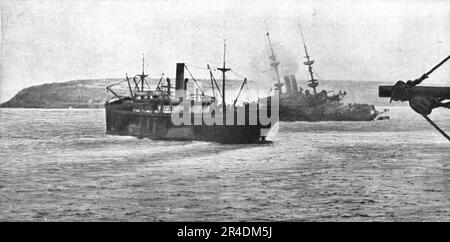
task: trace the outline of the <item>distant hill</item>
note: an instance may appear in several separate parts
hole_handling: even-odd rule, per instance
[[[0,105],[0,107],[17,108],[67,108],[71,107],[76,108],[101,108],[106,100],[106,86],[112,83],[119,81],[121,79],[97,79],[95,80],[79,80],[57,83],[45,84],[26,88],[17,93],[12,99]]]
[[[107,98],[113,96],[106,93],[106,86],[122,81],[123,79],[109,78],[111,79],[100,79],[76,80],[65,82],[52,83],[29,87],[24,89],[19,92],[10,100],[0,105],[0,107],[13,108],[102,108]],[[380,106],[389,106],[389,100],[378,98],[378,86],[387,84],[378,82],[344,81],[327,81],[323,80],[318,90],[335,90],[336,92],[340,90],[348,92],[343,102],[351,103],[353,102],[362,103],[368,103]],[[128,87],[125,81],[113,89],[120,95],[125,95],[128,91]],[[240,85],[240,81],[233,81],[228,84],[230,89],[238,89]],[[153,87],[159,79],[149,80]],[[249,88],[253,88],[258,85],[250,81]],[[299,86],[305,88],[304,81],[299,81]],[[209,83],[209,80],[206,81],[202,83]]]

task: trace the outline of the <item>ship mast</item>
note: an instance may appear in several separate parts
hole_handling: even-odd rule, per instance
[[[309,82],[311,83],[307,85],[312,88],[315,95],[316,93],[316,88],[318,85],[318,80],[314,78],[313,70],[312,69],[312,65],[314,64],[314,60],[311,60],[309,55],[307,49],[304,38],[301,25],[299,24],[301,36],[305,52],[306,56],[305,57],[307,61],[303,62],[305,63],[303,64],[308,66],[308,70],[311,79],[307,82]]]
[[[223,118],[225,118],[226,110],[225,92],[225,82],[226,76],[225,74],[226,72],[231,70],[230,68],[226,68],[226,40],[224,40],[224,46],[223,63],[223,67],[221,68],[217,68],[218,70],[222,72],[222,78],[223,76],[222,85],[222,96],[223,114]]]
[[[144,91],[144,84],[145,78],[149,75],[145,75],[144,72],[144,63],[145,65],[144,52],[142,55],[142,74],[138,75],[140,77],[141,81],[141,90],[139,91]]]
[[[268,31],[266,34],[268,39],[269,45],[271,52],[271,56],[269,56],[269,60],[271,60],[270,66],[271,65],[274,69],[276,74],[277,81],[276,88],[277,91],[278,89],[281,94],[281,89],[282,85],[280,79],[278,67],[279,67],[280,63],[277,59],[276,54],[275,56],[274,52],[270,38],[269,33]]]

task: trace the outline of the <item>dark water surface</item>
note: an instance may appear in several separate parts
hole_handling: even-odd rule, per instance
[[[92,110],[0,109],[0,221],[177,221],[279,221],[450,221],[450,144],[422,118],[407,108],[391,108],[391,120],[372,122],[329,122],[309,123],[303,122],[281,123],[279,132],[271,135],[272,145],[224,145],[202,142],[172,142],[105,135],[104,110]],[[431,116],[445,130],[450,131],[450,111],[436,109]]]

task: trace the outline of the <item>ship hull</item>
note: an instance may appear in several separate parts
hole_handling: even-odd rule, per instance
[[[190,140],[205,141],[230,144],[236,144],[257,143],[266,139],[261,130],[268,127],[260,125],[208,125],[204,124],[200,125],[174,125],[171,118],[171,114],[163,113],[157,113],[135,112],[131,110],[123,110],[114,105],[105,104],[106,120],[106,133],[113,135],[125,135],[158,140]]]
[[[308,102],[303,98],[292,95],[294,96],[283,97],[281,98],[279,107],[280,113],[279,115],[280,121],[307,121],[311,122],[326,121],[374,121],[379,114],[373,105],[363,104],[353,104],[345,105],[338,101],[325,102],[319,105],[308,105]]]
[[[329,121],[372,121],[376,119],[377,115],[369,111],[365,111],[341,112],[337,111],[333,113],[325,113],[315,110],[317,109],[308,108],[293,110],[291,108],[281,107],[280,105],[280,121],[306,121],[310,122]]]
[[[315,122],[328,121],[362,121],[364,122],[376,120],[374,118],[365,116],[365,115],[361,116],[357,116],[335,115],[319,116],[321,115],[311,115],[307,116],[301,115],[280,115],[280,121],[290,122],[297,121]]]

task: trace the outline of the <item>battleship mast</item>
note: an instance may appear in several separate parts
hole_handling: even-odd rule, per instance
[[[283,84],[281,83],[279,73],[278,66],[279,68],[280,63],[277,59],[276,55],[274,54],[274,50],[273,50],[269,34],[269,32],[266,33],[268,39],[269,45],[271,52],[271,56],[269,56],[269,60],[271,60],[270,66],[271,65],[274,69],[276,74],[277,80],[277,84],[275,84],[276,88],[277,91],[278,89],[280,93],[282,92],[281,88]]]
[[[309,55],[307,49],[304,38],[301,25],[299,24],[301,36],[305,52],[306,56],[305,57],[307,61],[304,62],[304,65],[307,65],[311,80],[307,81],[311,83],[307,85],[312,88],[313,88],[313,91],[315,95],[316,93],[316,88],[318,85],[318,80],[314,78],[313,70],[312,69],[312,65],[314,64],[314,60],[311,60]]]

